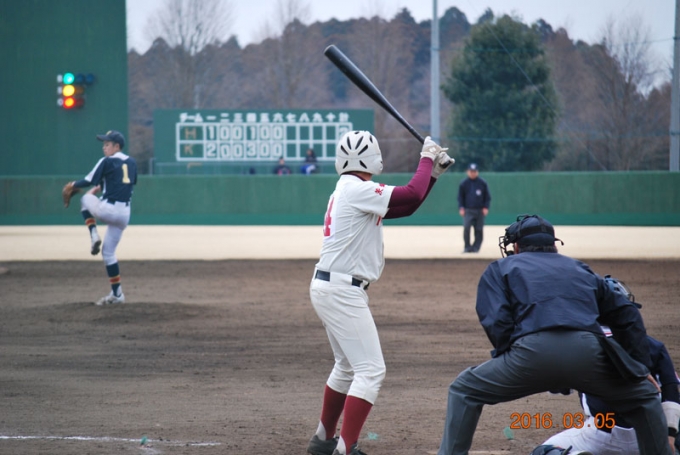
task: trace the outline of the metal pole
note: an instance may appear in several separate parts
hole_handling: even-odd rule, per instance
[[[440,131],[440,76],[439,53],[439,23],[437,7],[437,0],[433,0],[433,15],[431,31],[431,101],[430,118],[431,122],[430,135],[435,142],[440,143],[441,136]]]
[[[672,79],[670,132],[670,149],[669,170],[677,173],[680,169],[680,35],[680,0],[676,0],[675,22],[674,43],[673,74]]]

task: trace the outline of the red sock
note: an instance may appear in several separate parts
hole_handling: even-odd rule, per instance
[[[341,436],[345,443],[348,451],[358,440],[363,426],[372,407],[372,404],[362,399],[352,396],[348,396],[345,403],[343,422],[341,432]]]
[[[326,385],[325,388],[321,416],[320,420],[326,431],[326,439],[332,439],[335,435],[336,430],[339,419],[342,413],[347,395],[337,392]]]

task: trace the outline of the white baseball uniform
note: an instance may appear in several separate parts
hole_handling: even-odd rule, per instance
[[[368,305],[369,299],[364,287],[380,278],[384,265],[382,219],[387,212],[390,199],[394,187],[370,181],[363,181],[355,175],[342,175],[339,180],[328,204],[323,231],[324,238],[320,256],[310,287],[310,297],[315,310],[325,327],[335,356],[335,365],[327,383],[333,390],[363,399],[373,404],[377,397],[380,386],[385,375],[385,366],[377,330]],[[317,278],[319,271],[328,273],[327,280]]]

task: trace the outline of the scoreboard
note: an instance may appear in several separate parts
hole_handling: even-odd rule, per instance
[[[224,164],[232,163],[237,164],[275,161],[282,157],[289,161],[303,161],[308,149],[313,149],[319,161],[334,161],[337,140],[346,132],[352,130],[364,130],[373,131],[373,110],[317,109],[287,109],[283,110],[161,110],[154,112],[154,129],[155,161],[161,163],[173,163],[194,162]]]

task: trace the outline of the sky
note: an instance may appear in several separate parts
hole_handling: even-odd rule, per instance
[[[472,24],[490,7],[496,16],[508,13],[521,17],[528,25],[541,18],[555,28],[565,28],[573,40],[582,40],[590,44],[598,42],[608,18],[625,19],[635,16],[641,17],[644,26],[649,28],[653,53],[670,67],[673,55],[673,40],[675,24],[675,0],[437,0],[437,9],[440,16],[449,8],[455,6],[465,14]],[[304,22],[328,21],[333,18],[343,21],[348,19],[378,15],[390,19],[405,6],[417,22],[433,19],[433,1],[421,0],[308,0],[310,19]],[[257,41],[266,22],[275,16],[276,6],[280,0],[232,0],[235,18],[231,35],[236,35],[242,47]],[[127,0],[128,48],[133,48],[143,54],[151,44],[143,33],[149,19],[166,0]]]

